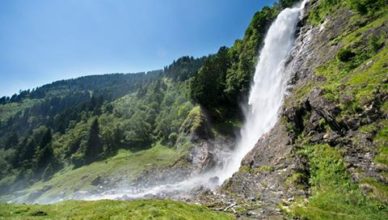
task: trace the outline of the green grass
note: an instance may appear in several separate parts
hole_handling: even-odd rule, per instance
[[[200,106],[195,106],[189,113],[183,124],[188,124],[191,126],[190,131],[192,133],[193,133],[203,125],[204,121],[203,111]]]
[[[292,92],[293,95],[291,96],[287,96],[284,103],[285,106],[294,106],[302,103],[299,102],[303,102],[314,88],[313,84],[309,81],[307,83],[294,88]]]
[[[303,200],[296,201],[291,208],[291,213],[294,217],[298,217],[304,219],[366,219],[388,219],[388,208],[386,204],[377,200],[364,196],[357,184],[353,183],[347,171],[341,154],[338,150],[327,145],[314,145],[310,146],[306,146],[302,153],[308,156],[310,163],[310,183],[312,187],[312,195],[307,202]]]
[[[388,167],[388,120],[385,120],[381,122],[382,126],[382,127],[378,132],[375,138],[374,139],[374,143],[377,145],[378,149],[377,155],[375,156],[374,161],[375,162],[379,164],[381,164],[387,167]]]
[[[382,10],[378,10],[380,9],[386,7],[386,3],[382,0],[317,0],[318,4],[311,10],[309,12],[308,22],[313,25],[318,25],[322,23],[327,17],[335,13],[336,9],[341,8],[345,8],[353,11],[353,13],[360,17],[375,17],[383,14]],[[363,5],[364,10],[362,10],[356,5]]]
[[[368,196],[369,196],[383,202],[383,203],[388,204],[388,185],[384,185],[384,184],[379,182],[372,178],[366,178],[360,183],[370,189],[369,193],[368,191]]]
[[[334,60],[317,69],[316,75],[323,76],[327,79],[321,86],[326,91],[325,97],[329,100],[341,103],[344,110],[351,108],[352,110],[356,107],[360,108],[365,104],[370,102],[376,92],[388,92],[387,86],[383,83],[387,78],[385,65],[388,65],[387,56],[388,58],[388,48],[386,47],[370,59],[365,60],[364,63],[368,63],[370,65],[361,65],[357,68],[353,70],[347,69],[346,65],[336,60]],[[346,102],[339,99],[341,94],[345,94],[352,98]]]
[[[346,32],[337,39],[335,40],[339,40],[344,43],[343,46],[348,47],[357,42],[360,42],[361,38],[363,34],[364,33],[372,29],[375,29],[384,25],[388,18],[388,14],[386,13],[387,9],[383,10],[381,10],[381,14],[380,15],[376,15],[376,19],[367,23],[368,24],[353,31],[354,32],[346,33]],[[352,19],[352,20],[356,22],[362,20],[364,20],[368,19],[364,16],[356,15],[354,15]]]
[[[302,184],[304,178],[305,178],[304,174],[299,172],[296,172],[294,173],[286,179],[286,186],[290,187],[294,187],[302,189],[305,187]]]
[[[336,57],[330,60],[325,64],[317,68],[315,72],[317,76],[323,77],[327,80],[316,85],[325,90],[325,96],[328,100],[338,103],[344,114],[354,113],[360,111],[366,105],[372,102],[377,93],[388,93],[388,87],[385,81],[388,80],[387,72],[388,60],[387,62],[388,52],[388,48],[384,45],[388,44],[388,39],[385,32],[376,30],[386,23],[388,18],[388,8],[383,8],[373,17],[368,19],[357,14],[353,15],[352,20],[366,19],[367,24],[361,28],[355,29],[349,23],[342,35],[338,36],[335,40],[342,48]],[[341,51],[351,51],[354,55],[345,61],[337,58],[341,55]]]
[[[329,0],[331,1],[325,0],[319,0],[319,2],[314,10],[311,10],[308,19],[308,21],[310,24],[317,25],[321,24],[327,16],[333,12],[333,5],[336,5],[340,3],[342,1],[336,0]]]
[[[97,187],[92,185],[93,180],[99,177],[106,179],[130,182],[139,176],[143,171],[155,168],[162,168],[172,164],[182,157],[187,149],[176,150],[158,144],[150,149],[133,153],[126,150],[120,150],[117,155],[106,160],[97,162],[75,169],[68,167],[54,175],[53,178],[45,182],[38,182],[33,185],[24,192],[27,197],[29,193],[38,191],[48,187],[53,187],[42,195],[42,199],[50,198],[54,198],[59,195],[69,195],[76,191],[84,190],[91,191],[95,190]]]
[[[99,201],[68,201],[50,205],[30,205],[0,204],[0,219],[131,219],[136,220],[147,219],[151,219],[192,220],[198,219],[201,220],[221,220],[234,219],[233,216],[223,213],[212,211],[207,208],[202,206],[167,200],[147,200],[121,201],[101,200]]]
[[[369,67],[365,69],[361,67],[356,70],[348,79],[347,83],[349,87],[351,87],[354,91],[355,99],[357,102],[364,103],[368,102],[368,101],[378,89],[382,92],[388,92],[387,85],[382,83],[388,79],[386,65],[388,65],[387,56],[388,58],[388,47],[386,47],[369,61],[373,63]]]
[[[250,173],[256,175],[262,173],[269,173],[274,171],[274,167],[266,165],[264,165],[256,167],[251,167],[244,165],[240,167],[239,172],[242,173]]]
[[[212,123],[213,131],[216,135],[217,134],[233,136],[235,131],[242,127],[242,123],[240,120],[236,119],[232,119],[230,120],[226,120],[221,122],[217,122],[213,124]]]

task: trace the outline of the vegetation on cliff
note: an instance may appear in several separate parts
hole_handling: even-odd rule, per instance
[[[384,219],[388,217],[387,171],[388,166],[386,158],[387,140],[387,112],[386,108],[388,89],[387,85],[388,29],[387,5],[385,1],[325,1],[321,0],[316,2],[309,12],[308,21],[315,26],[319,25],[328,26],[335,19],[342,19],[343,24],[338,35],[332,34],[330,41],[330,46],[337,48],[337,54],[315,69],[315,79],[294,89],[296,93],[291,96],[286,108],[297,106],[300,121],[292,120],[291,126],[288,127],[295,138],[299,156],[308,159],[308,172],[298,174],[298,180],[294,183],[307,185],[310,190],[308,200],[300,198],[292,205],[291,212],[294,217],[310,219]],[[317,113],[321,118],[318,122]]]

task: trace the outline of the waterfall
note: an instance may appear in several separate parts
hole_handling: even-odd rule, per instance
[[[270,27],[266,36],[263,47],[260,53],[254,76],[254,80],[250,92],[249,100],[245,117],[245,122],[240,131],[241,136],[234,150],[223,152],[219,152],[218,159],[221,165],[210,171],[196,175],[182,181],[178,181],[171,184],[164,184],[158,185],[148,188],[127,188],[117,189],[100,194],[81,197],[81,199],[89,200],[108,199],[129,199],[147,197],[147,195],[164,195],[181,196],[187,194],[196,187],[204,185],[210,188],[216,187],[237,172],[243,159],[254,147],[258,140],[274,126],[278,119],[278,114],[281,107],[287,90],[287,86],[290,76],[288,71],[285,71],[285,64],[291,52],[295,39],[296,26],[299,21],[305,5],[308,0],[304,0],[303,2],[292,8],[284,9]],[[218,184],[208,180],[213,179],[218,176]]]
[[[254,81],[251,87],[248,105],[245,114],[245,122],[240,131],[241,136],[237,144],[236,148],[233,152],[223,168],[217,172],[221,183],[238,171],[242,160],[254,147],[258,140],[274,126],[278,119],[278,114],[283,102],[290,76],[284,68],[285,63],[289,56],[295,40],[295,33],[297,24],[300,18],[307,0],[305,0],[301,3],[293,8],[287,8],[283,10],[269,28],[267,35],[264,41],[264,46],[260,53],[254,76]]]

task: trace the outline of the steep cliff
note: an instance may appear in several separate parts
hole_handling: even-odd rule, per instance
[[[294,76],[290,83],[291,88],[281,111],[281,118],[272,130],[260,139],[253,150],[245,157],[239,172],[223,185],[221,192],[229,199],[220,199],[231,205],[231,209],[243,217],[263,218],[289,216],[312,219],[384,219],[388,218],[387,170],[387,109],[388,51],[386,46],[388,29],[387,8],[382,7],[364,15],[343,1],[330,5],[325,1],[310,1],[303,19],[299,25],[298,36],[286,68]],[[315,15],[324,13],[323,7],[327,14],[320,21],[316,21]]]

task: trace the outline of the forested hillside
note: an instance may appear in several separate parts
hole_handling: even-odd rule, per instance
[[[200,58],[182,57],[163,69],[146,73],[126,74],[115,74],[88,76],[75,79],[58,81],[32,90],[23,91],[10,97],[1,97],[0,102],[0,143],[1,155],[0,162],[5,168],[1,170],[0,182],[2,193],[21,189],[39,180],[48,180],[57,171],[71,167],[76,168],[115,155],[120,148],[135,151],[144,150],[158,143],[174,148],[185,126],[202,126],[200,121],[191,121],[195,114],[194,105],[200,105],[202,110],[207,116],[208,123],[214,123],[216,131],[228,136],[233,136],[236,128],[242,119],[239,103],[247,96],[258,52],[267,28],[282,8],[292,5],[293,1],[281,1],[272,8],[266,7],[256,13],[243,38],[236,41],[231,48],[221,47],[216,54]],[[212,137],[211,132],[197,131],[204,137]]]
[[[127,74],[115,74],[88,76],[75,79],[55,82],[30,91],[23,91],[11,97],[3,97],[0,107],[1,115],[0,133],[1,159],[2,168],[1,175],[1,188],[2,194],[10,189],[23,188],[36,181],[49,179],[54,173],[63,168],[70,166],[76,168],[115,155],[118,149],[127,149],[133,151],[143,150],[149,148],[157,141],[169,144],[173,148],[181,124],[193,106],[187,97],[188,88],[180,78],[188,78],[197,71],[204,59],[195,59],[191,57],[182,57],[169,66],[162,70],[145,73]]]

